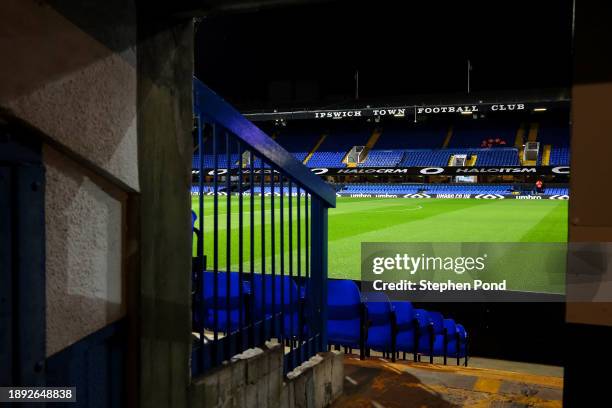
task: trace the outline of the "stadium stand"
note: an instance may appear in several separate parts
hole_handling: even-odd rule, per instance
[[[393,194],[397,195],[406,194],[426,193],[437,194],[511,194],[513,190],[513,186],[508,184],[410,184],[374,183],[355,183],[353,184],[339,185],[337,192],[348,194]],[[544,189],[543,194],[550,195],[568,195],[570,190],[566,187],[548,187]],[[304,193],[304,190],[299,191],[297,187],[288,188],[287,186],[283,186],[283,195]],[[204,193],[210,193],[214,191],[214,186],[207,184],[203,186]],[[190,192],[196,196],[199,192],[199,186],[193,185]],[[261,188],[258,184],[253,190],[255,194],[261,194]],[[268,194],[272,192],[270,185],[264,187],[264,194]],[[281,194],[280,185],[275,185],[274,194]],[[224,192],[226,187],[219,185],[218,192]],[[249,189],[245,186],[244,193],[250,193]]]
[[[204,154],[204,168],[214,168],[214,160],[212,152],[212,148],[209,153]],[[219,155],[218,160],[218,168],[227,168],[227,159],[225,155]],[[231,167],[236,169],[239,158],[239,154],[231,154],[230,159]],[[194,169],[199,167],[199,154],[195,153],[193,157],[193,161],[192,165]]]
[[[211,185],[204,184],[206,185],[203,185],[203,189],[204,193],[214,192],[214,187]],[[192,185],[191,190],[191,195],[195,195],[199,194],[199,186],[197,185]],[[225,187],[220,185],[218,187],[218,191],[223,191]]]
[[[420,192],[424,187],[424,185],[416,184],[380,184],[374,183],[372,184],[347,184],[339,191],[340,193],[359,194],[412,194]]]
[[[381,135],[375,145],[375,150],[410,149],[431,149],[442,148],[444,140],[446,136],[447,125],[415,124],[403,121],[401,122],[388,122],[383,125]]]
[[[391,167],[395,166],[412,167],[447,166],[451,155],[464,154],[477,157],[476,165],[483,166],[512,166],[519,165],[518,149],[512,147],[512,141],[518,128],[518,124],[506,123],[501,125],[476,122],[467,122],[459,125],[450,138],[449,148],[442,148],[443,143],[446,136],[446,129],[440,126],[424,125],[413,127],[405,123],[393,123],[383,126],[381,135],[373,150],[369,152],[365,161],[359,165],[363,167]]]
[[[491,147],[506,147],[513,146],[517,131],[519,127],[519,123],[506,122],[460,121],[454,128],[453,135],[448,146],[450,148]]]
[[[567,124],[566,125],[556,122],[544,122],[540,125],[538,139],[540,143],[540,151],[542,151],[544,145],[551,145],[550,157],[548,165],[555,166],[565,166],[570,164],[570,156],[569,145],[570,141],[569,128]],[[538,158],[538,164],[542,165],[542,154],[540,154]]]
[[[447,150],[443,150],[409,150],[405,151],[399,166],[404,167],[423,167],[434,166],[441,167],[447,165],[450,157],[451,152]]]
[[[359,164],[359,167],[393,167],[397,166],[404,156],[404,152],[400,150],[373,150],[368,153],[366,158],[363,162]]]
[[[329,128],[325,139],[307,162],[307,166],[311,168],[322,167],[335,168],[346,167],[342,161],[349,150],[354,146],[364,146],[371,135],[373,129],[360,123],[335,123]]]
[[[513,186],[508,184],[478,184],[474,183],[466,184],[402,184],[380,183],[372,183],[362,184],[356,183],[354,184],[346,184],[339,189],[339,193],[356,194],[394,194],[398,195],[403,194],[428,193],[435,194],[510,194],[513,192]],[[561,187],[544,188],[544,194],[551,195],[567,195],[569,192],[568,188]]]
[[[385,123],[380,129],[380,135],[359,167],[443,167],[448,165],[452,155],[464,154],[476,160],[470,164],[477,166],[520,166],[520,152],[514,145],[519,124],[512,122],[460,121],[449,134],[447,125],[415,124],[402,121]],[[334,122],[325,126],[310,122],[301,123],[297,121],[286,128],[275,128],[276,141],[300,161],[307,161],[307,166],[311,168],[323,167],[332,168],[341,168],[347,166],[342,161],[351,147],[365,145],[372,134],[372,127],[359,122]],[[550,144],[550,154],[545,164],[553,166],[569,165],[569,131],[567,126],[553,122],[548,123],[544,122],[539,127],[537,139],[540,143],[540,153],[536,165],[542,165],[544,146]],[[204,161],[205,167],[213,168],[211,143],[206,143]],[[227,168],[226,158],[219,156],[218,168]],[[230,160],[234,168],[239,158],[237,154],[232,154]],[[199,158],[196,153],[193,158],[193,168],[197,167]],[[262,163],[256,158],[254,166],[259,169]],[[448,143],[448,147],[443,147],[446,138]],[[313,150],[321,140],[320,146]]]
[[[306,125],[297,122],[291,124],[289,127],[280,129],[276,140],[281,146],[294,155],[298,160],[303,161],[316,144],[323,134],[325,130],[321,127],[311,123]]]
[[[282,191],[284,195],[290,194],[298,194],[298,190],[299,191],[297,187],[292,187],[290,190],[288,187],[284,186]],[[256,194],[260,194],[262,190],[260,186],[254,186],[254,193]],[[280,194],[281,192],[280,185],[275,185],[274,193],[276,194]],[[265,186],[264,189],[264,194],[267,194],[272,192],[271,187],[269,186]],[[304,193],[303,189],[299,192]],[[244,190],[247,191],[249,190]]]
[[[485,185],[481,184],[470,184],[466,185],[462,184],[429,184],[424,191],[428,193],[437,194],[510,194],[512,187],[511,185],[501,185],[489,184]]]
[[[403,155],[402,159],[397,165],[401,167],[427,167],[431,166],[442,167],[447,166],[452,155],[466,154],[468,157],[477,156],[476,166],[519,166],[519,161],[518,150],[515,148],[486,148],[480,149],[476,148],[468,149],[452,149],[423,150],[406,150]]]
[[[514,148],[487,148],[485,149],[471,150],[469,155],[476,155],[477,159],[475,165],[480,166],[516,166],[520,165],[518,149]]]
[[[410,194],[421,193],[444,194],[507,194],[512,189],[512,185],[470,184],[399,184],[373,183],[371,184],[346,184],[340,191],[341,193],[358,194]]]
[[[382,126],[380,136],[374,147],[368,154],[365,162],[360,164],[360,167],[393,167],[400,164],[405,154],[406,150],[412,149],[416,151],[423,149],[430,151],[437,148],[441,148],[444,140],[446,131],[445,127],[437,125],[421,124],[416,125],[404,122],[389,122]],[[423,166],[428,166],[431,164],[423,164]]]

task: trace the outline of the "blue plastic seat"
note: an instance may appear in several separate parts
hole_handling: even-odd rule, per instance
[[[397,331],[396,338],[396,350],[403,353],[403,359],[406,358],[405,353],[414,353],[414,358],[416,362],[415,344],[417,344],[420,330],[426,330],[427,322],[424,320],[422,314],[420,322],[416,319],[415,310],[411,302],[405,301],[394,301],[392,303],[395,310],[396,316]]]
[[[262,274],[255,274],[253,286],[250,292],[254,297],[253,301],[255,307],[254,314],[259,321],[265,316],[265,320],[271,320],[274,314],[278,317],[275,322],[274,333],[282,333],[286,337],[297,337],[300,333],[300,316],[301,314],[302,334],[305,334],[307,330],[304,304],[304,300],[295,281],[290,276],[284,275],[285,276],[278,275],[272,276],[267,274],[262,278]],[[274,299],[272,295],[273,281],[274,283]],[[283,313],[283,320],[280,319],[281,310]],[[264,281],[265,283],[265,301],[264,296]]]
[[[431,345],[430,334],[431,336],[431,321],[429,312],[424,309],[414,309],[414,314],[418,327],[418,340],[414,352],[418,354],[423,353],[430,349]]]
[[[468,336],[467,332],[464,327],[460,324],[456,324],[457,336],[457,345],[458,349],[457,358],[457,364],[459,365],[460,358],[464,357],[464,365],[467,366],[468,364],[468,355],[469,349]]]
[[[365,357],[365,343],[367,334],[366,327],[366,310],[361,301],[361,295],[356,283],[350,280],[334,280],[330,279],[328,282],[328,318],[327,322],[328,342],[331,345],[342,346],[348,348],[359,348],[361,360]]]
[[[240,310],[242,309],[244,319],[246,319],[245,299],[240,299],[239,280],[239,273],[234,273],[218,272],[217,277],[217,301],[215,305],[215,273],[205,270],[202,274],[202,279],[201,298],[196,300],[194,304],[193,322],[194,326],[194,331],[200,329],[202,324],[209,330],[215,330],[215,308],[217,311],[217,321],[216,330],[227,333],[228,323],[230,332],[236,331],[239,327]],[[202,306],[201,302],[203,302],[204,310],[204,319],[200,319]],[[230,287],[229,294],[227,290],[227,280],[229,278]],[[245,294],[244,285],[243,287],[243,297]]]
[[[442,353],[437,354],[435,348],[435,342],[437,338],[443,338],[444,334],[444,318],[442,314],[438,312],[434,311],[428,312],[429,318],[430,323],[428,333],[426,337],[429,342],[426,347],[421,349],[422,354],[430,356],[430,363],[433,363],[433,355],[442,355]]]
[[[379,292],[368,293],[365,301],[368,317],[368,326],[366,343],[367,355],[370,349],[382,352],[384,356],[391,355],[392,361],[395,361],[396,349],[396,315],[393,307],[386,294]]]
[[[441,333],[438,326],[440,323],[438,318],[435,314],[432,318],[433,330],[434,331],[432,348],[428,351],[424,353],[430,356],[430,360],[434,356],[444,356],[444,364],[446,364],[448,357],[457,357],[457,331],[455,322],[451,319],[442,319],[442,329]]]

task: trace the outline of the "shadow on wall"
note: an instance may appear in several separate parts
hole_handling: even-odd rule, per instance
[[[126,194],[101,182],[97,178],[51,148],[44,147],[46,170],[46,197],[45,201],[46,237],[47,355],[52,355],[88,335],[123,317],[126,312],[123,279],[123,216]]]
[[[137,39],[135,6],[125,7],[131,2],[81,2],[18,0],[3,2],[0,23],[4,35],[0,43],[0,55],[10,55],[10,63],[0,64],[0,107],[9,116],[17,117],[47,136],[49,142],[59,145],[96,166],[131,189],[138,190],[136,117],[137,111],[137,90],[136,49]],[[51,5],[63,5],[67,5],[57,9]],[[111,21],[108,16],[114,16],[116,20]]]

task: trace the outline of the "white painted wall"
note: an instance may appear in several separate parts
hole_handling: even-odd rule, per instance
[[[114,196],[105,191],[80,167],[52,149],[45,148],[44,155],[46,170],[45,218],[47,226],[46,237],[47,354],[51,355],[123,316],[125,312],[125,297],[123,293],[123,203],[120,196]]]
[[[0,67],[0,109],[41,131],[58,150],[44,149],[47,182],[45,195],[47,295],[47,355],[52,354],[125,315],[124,229],[126,224],[123,214],[125,193],[117,190],[119,185],[134,191],[139,191],[137,129],[136,14],[130,15],[130,1],[118,11],[105,10],[105,18],[116,11],[117,17],[97,26],[88,8],[101,7],[95,3],[83,3],[64,14],[49,3],[33,0],[4,0],[0,17],[0,55],[5,56]],[[79,165],[60,151],[67,152],[86,166]],[[94,175],[87,167],[106,178]],[[85,17],[84,21],[79,21],[79,12]]]

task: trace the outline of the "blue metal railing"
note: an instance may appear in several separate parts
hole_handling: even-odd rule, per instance
[[[200,191],[213,191],[196,196],[193,207],[197,212],[194,230],[196,236],[193,260],[193,330],[195,337],[192,359],[192,371],[195,376],[217,365],[248,348],[262,346],[266,341],[275,339],[285,346],[285,371],[291,370],[316,353],[327,349],[326,323],[327,257],[327,209],[335,206],[335,191],[263,132],[198,80],[194,78],[194,142],[199,159],[194,181]],[[205,163],[213,163],[211,168],[206,168]],[[254,189],[258,184],[259,197]]]

